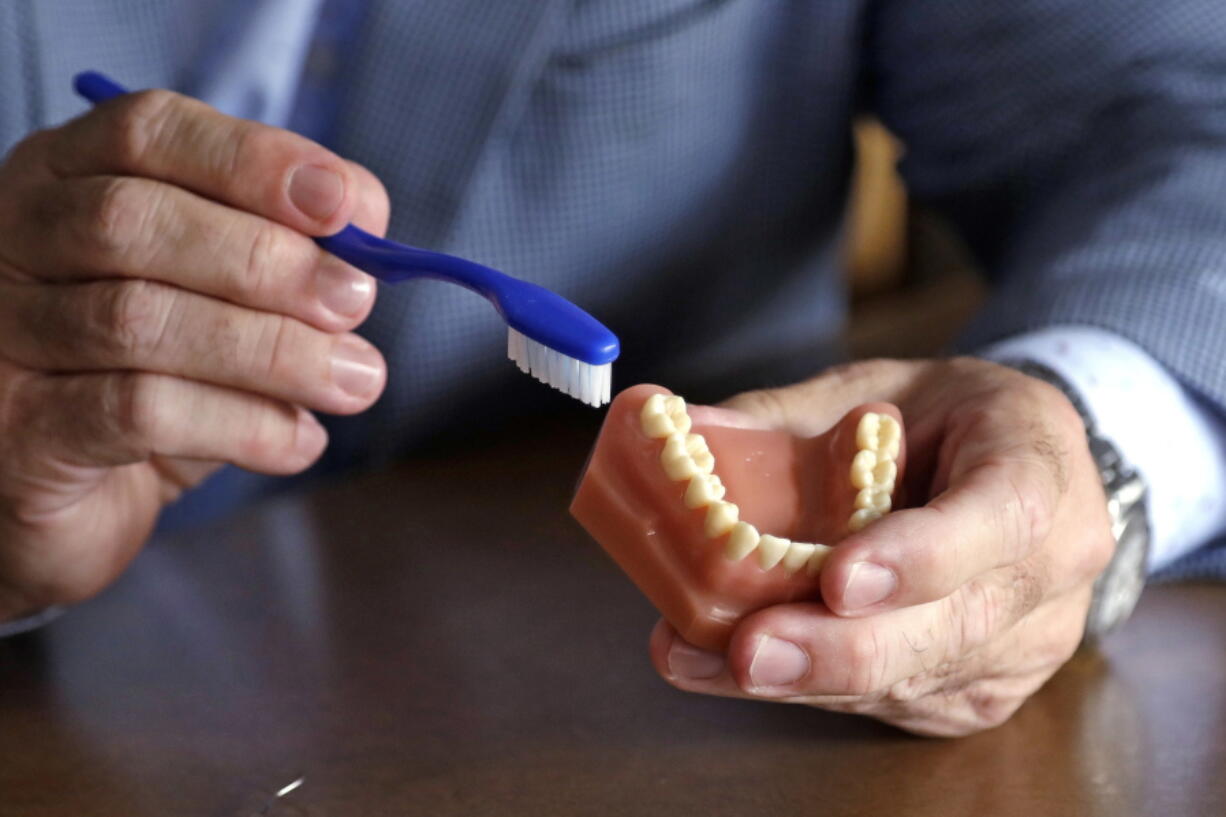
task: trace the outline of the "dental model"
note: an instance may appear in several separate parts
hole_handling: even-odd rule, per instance
[[[635,386],[615,399],[570,511],[593,535],[686,639],[708,649],[723,649],[736,621],[751,611],[780,602],[818,598],[821,568],[834,543],[888,513],[901,466],[902,429],[893,406],[878,403],[857,407],[826,433],[805,439],[784,432],[719,425],[724,415],[717,408],[687,407],[683,399],[655,386]]]

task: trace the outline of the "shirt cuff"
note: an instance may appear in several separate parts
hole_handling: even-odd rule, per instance
[[[1099,433],[1113,442],[1127,465],[1135,468],[1148,485],[1151,540],[1148,569],[1152,573],[1226,532],[1226,421],[1203,404],[1142,348],[1112,331],[1087,326],[1058,326],[1016,336],[989,347],[980,354],[988,359],[1029,358],[1054,369],[1076,389],[1094,419]]]

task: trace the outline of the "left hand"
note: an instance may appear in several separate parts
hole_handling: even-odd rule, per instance
[[[1072,655],[1081,639],[1094,581],[1115,549],[1104,495],[1080,417],[1061,393],[1048,384],[990,362],[965,358],[939,361],[869,361],[841,367],[791,387],[741,394],[724,405],[751,416],[750,422],[803,435],[819,434],[855,405],[871,401],[895,402],[905,417],[908,466],[893,513],[838,543],[822,571],[822,602],[782,604],[753,613],[739,623],[725,656],[702,651],[685,642],[662,620],[654,631],[650,648],[654,666],[672,685],[694,692],[806,704],[830,710],[866,714],[919,734],[949,736],[969,734],[1002,723]]]

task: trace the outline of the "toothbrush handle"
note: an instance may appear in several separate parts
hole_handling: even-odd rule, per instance
[[[314,239],[322,248],[383,281],[393,283],[417,277],[437,278],[458,283],[485,296],[499,279],[507,277],[502,273],[461,258],[414,248],[376,237],[351,224],[332,236]],[[127,93],[127,89],[100,72],[86,71],[74,77],[74,87],[77,93],[95,105]]]

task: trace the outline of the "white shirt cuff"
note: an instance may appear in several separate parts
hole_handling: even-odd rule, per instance
[[[1058,326],[1020,335],[989,347],[982,356],[992,359],[1027,357],[1054,369],[1079,393],[1103,437],[1113,442],[1126,463],[1137,470],[1148,485],[1151,540],[1148,568],[1152,573],[1226,532],[1226,421],[1208,409],[1142,348],[1109,330],[1085,326]]]

